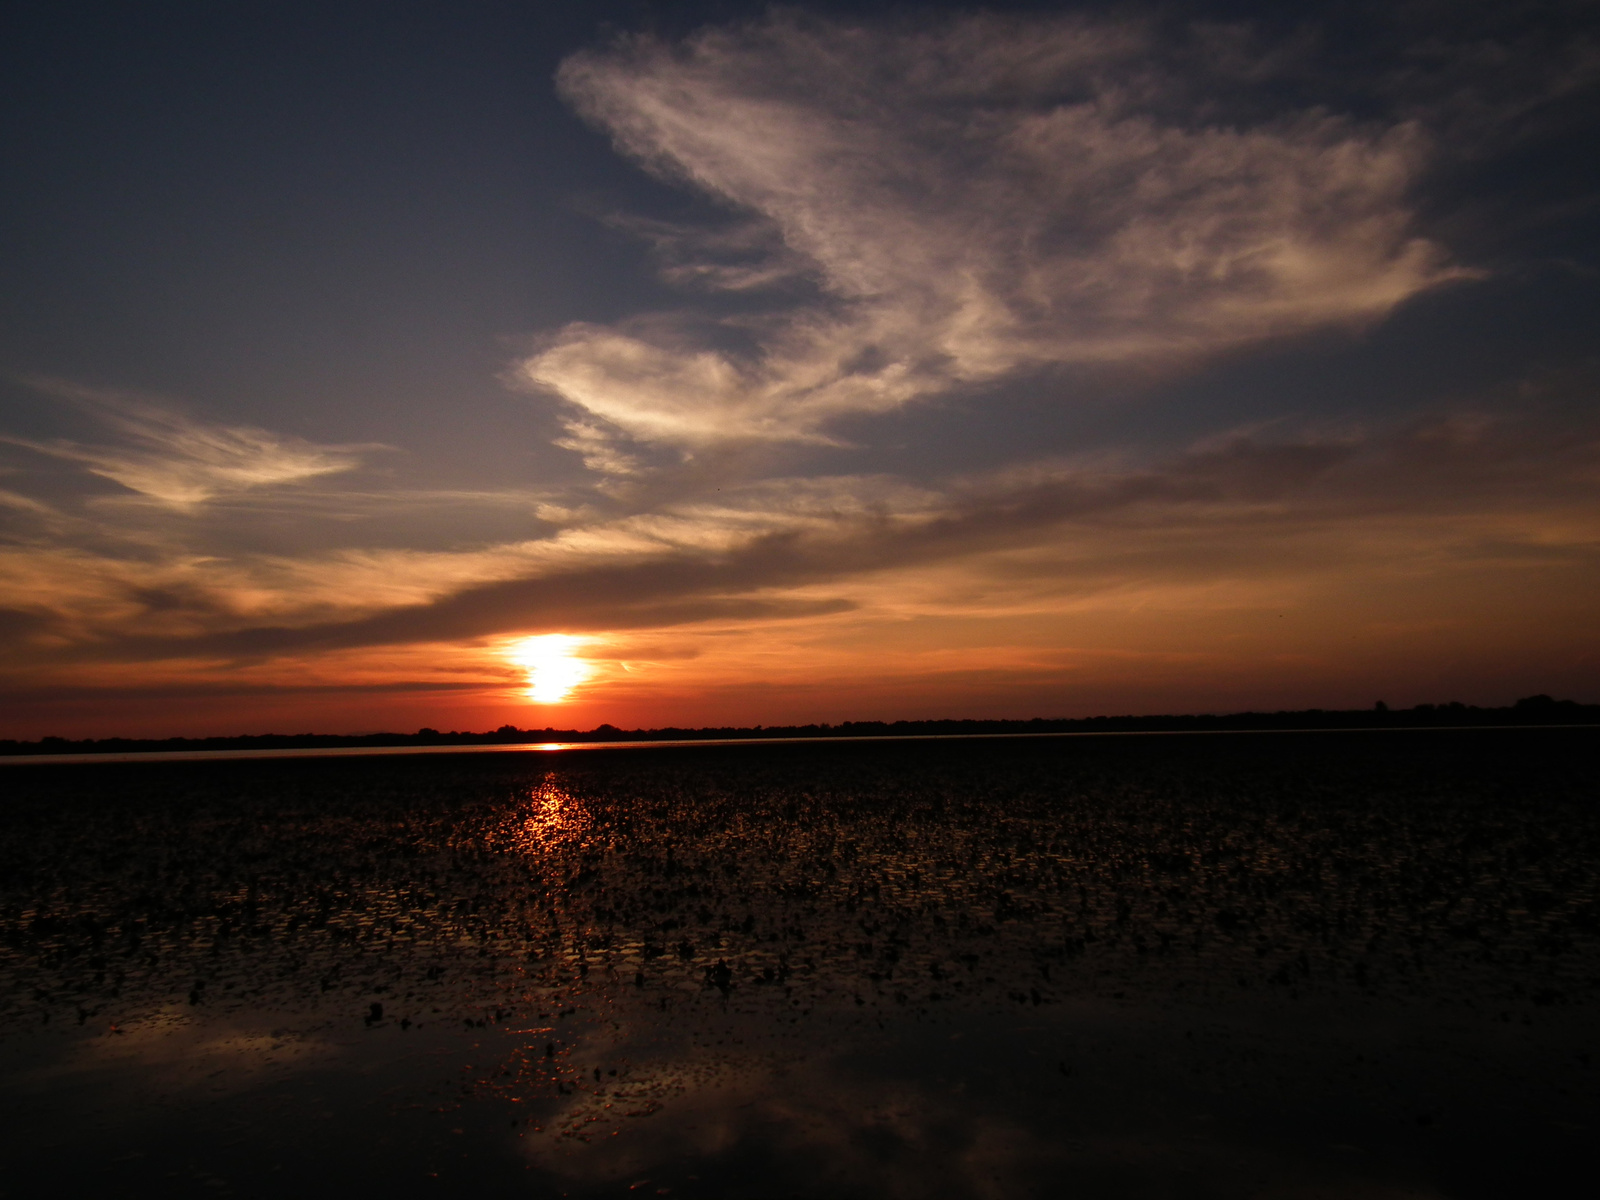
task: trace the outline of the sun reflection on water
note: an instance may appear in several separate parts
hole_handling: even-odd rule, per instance
[[[514,851],[532,855],[541,855],[569,848],[581,842],[592,828],[593,820],[586,807],[568,791],[559,785],[552,774],[529,792],[527,797],[508,818],[497,839]]]

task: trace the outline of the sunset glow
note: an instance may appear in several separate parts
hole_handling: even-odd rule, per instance
[[[533,1195],[1073,1196],[1095,1200],[1150,1194],[1557,1196],[1591,1169],[1600,1091],[1585,1074],[1600,998],[1600,172],[1600,0],[941,0],[606,0],[585,4],[274,0],[272,4],[10,4],[0,31],[0,571],[0,1031],[27,1101],[8,1109],[6,1175],[67,1195],[257,1180],[256,1190]]]
[[[592,667],[574,653],[581,641],[568,635],[552,634],[526,638],[514,644],[510,657],[528,673],[527,697],[538,704],[556,704],[565,700],[574,688],[590,676]]]
[[[235,735],[243,732],[638,728],[1353,707],[1455,702],[1495,706],[1538,693],[1600,701],[1599,210],[1587,201],[1600,83],[1594,40],[1520,24],[1524,5],[1475,26],[1400,25],[1307,40],[1272,20],[1148,20],[1118,6],[935,6],[914,21],[740,1],[660,25],[571,6],[498,6],[458,20],[466,45],[541,47],[486,64],[464,48],[424,81],[395,65],[441,52],[431,41],[383,54],[342,33],[286,41],[270,70],[207,68],[255,41],[227,36],[205,55],[152,33],[163,60],[89,102],[73,81],[105,78],[77,33],[19,60],[42,135],[7,144],[20,186],[1,195],[0,359],[0,738]],[[321,45],[339,45],[370,104],[348,104]],[[263,144],[260,113],[289,122]],[[125,6],[156,28],[163,6]]]

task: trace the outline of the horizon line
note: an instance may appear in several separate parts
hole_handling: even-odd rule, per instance
[[[924,740],[1004,740],[1057,738],[1226,736],[1363,733],[1382,734],[1600,729],[1600,722],[1565,722],[1544,724],[1388,725],[1260,728],[1056,730],[1041,732],[840,735],[775,737],[655,739],[510,743],[475,743],[374,746],[333,746],[247,749],[168,750],[47,754],[0,754],[0,764],[66,765],[70,764],[355,757],[367,757],[491,753],[557,753],[574,751],[689,748],[828,743],[855,743]]]
[[[559,749],[601,747],[776,743],[783,742],[1225,732],[1326,732],[1371,730],[1590,727],[1584,716],[1600,718],[1600,706],[1538,694],[1495,709],[1454,702],[1391,709],[1381,701],[1369,709],[1312,709],[1195,714],[1104,715],[1074,718],[949,718],[849,721],[833,724],[676,727],[625,730],[604,722],[592,729],[523,729],[508,724],[487,732],[441,731],[425,726],[415,733],[379,732],[360,734],[277,733],[194,737],[70,739],[49,735],[30,742],[0,738],[0,761],[147,760],[154,757],[225,756],[229,757]],[[1484,720],[1507,715],[1513,720]]]

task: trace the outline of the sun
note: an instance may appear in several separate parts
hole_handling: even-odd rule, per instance
[[[526,638],[512,644],[509,650],[509,657],[528,672],[527,696],[536,703],[551,704],[562,702],[575,687],[590,676],[592,667],[573,652],[582,644],[580,639],[565,634],[550,634]]]

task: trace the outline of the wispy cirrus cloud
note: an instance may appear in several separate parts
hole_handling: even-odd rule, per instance
[[[1168,363],[1259,339],[1378,318],[1414,294],[1469,274],[1414,231],[1411,191],[1430,153],[1426,132],[1415,123],[1360,124],[1317,109],[1238,119],[1223,106],[1191,106],[1193,63],[1137,22],[975,16],[916,31],[825,22],[781,11],[755,23],[705,31],[679,44],[640,36],[567,59],[558,81],[572,103],[638,161],[748,215],[728,234],[646,226],[672,280],[737,291],[804,278],[814,291],[773,312],[710,321],[648,317],[613,325],[569,324],[519,366],[520,379],[571,404],[572,442],[596,471],[635,472],[638,460],[596,448],[610,439],[694,450],[738,440],[823,441],[836,417],[888,411],[947,390],[1058,364]],[[1240,63],[1229,86],[1249,87],[1253,63]]]
[[[55,380],[34,381],[34,387],[88,409],[117,436],[114,444],[91,445],[64,439],[41,441],[0,434],[0,440],[76,464],[152,502],[175,509],[191,509],[222,495],[293,483],[350,470],[361,464],[360,452],[382,448],[375,446],[325,446],[251,426],[227,425],[199,421],[144,397],[83,387]]]
[[[920,489],[883,476],[767,480],[649,513],[586,524],[537,541],[459,552],[348,552],[298,560],[260,559],[115,568],[81,556],[71,564],[84,617],[70,635],[88,653],[113,658],[229,657],[465,641],[546,628],[623,631],[731,620],[772,621],[867,608],[972,615],[1059,609],[1065,598],[1167,593],[1232,584],[1245,593],[1270,581],[1395,572],[1424,575],[1472,563],[1600,565],[1600,531],[1591,516],[1600,441],[1553,445],[1551,433],[1492,421],[1448,419],[1395,429],[1269,440],[1247,434],[1212,440],[1161,461],[1144,464],[1042,461]],[[63,614],[71,580],[51,575],[38,588]],[[128,610],[142,603],[152,612],[133,622]],[[33,570],[46,570],[48,558],[33,554]]]
[[[1179,453],[1142,461],[1119,455],[1025,461],[920,487],[888,474],[765,478],[623,516],[587,515],[531,541],[431,550],[360,548],[294,555],[197,555],[177,544],[105,550],[87,544],[21,545],[0,552],[7,602],[0,606],[0,704],[39,705],[63,687],[205,694],[245,683],[308,702],[317,688],[459,690],[461,695],[514,697],[521,685],[502,652],[507,639],[556,629],[586,635],[607,707],[596,716],[671,723],[675,706],[716,689],[735,710],[776,688],[801,708],[840,688],[864,705],[875,695],[966,713],[974,702],[1057,706],[1065,681],[1092,679],[1101,697],[1134,679],[1129,704],[1159,704],[1160,686],[1212,687],[1225,666],[1248,698],[1251,679],[1305,672],[1325,682],[1343,669],[1327,647],[1353,637],[1369,654],[1407,654],[1408,669],[1435,669],[1472,630],[1537,610],[1524,651],[1548,658],[1561,629],[1568,649],[1594,641],[1569,624],[1600,576],[1600,527],[1595,521],[1600,440],[1585,426],[1458,414],[1383,428],[1246,430],[1204,439]],[[1523,599],[1499,616],[1509,586]]]
[[[586,721],[772,720],[763,689],[788,688],[798,717],[1099,711],[1124,702],[1157,710],[1218,703],[1215,680],[1231,661],[1241,705],[1265,702],[1255,684],[1282,679],[1287,703],[1326,703],[1339,677],[1370,704],[1382,671],[1441,681],[1458,661],[1471,688],[1566,669],[1576,679],[1598,655],[1587,609],[1600,580],[1594,371],[1518,349],[1481,381],[1437,369],[1489,287],[1414,311],[1375,335],[1250,347],[1319,330],[1364,329],[1494,257],[1464,232],[1471,189],[1434,170],[1532,139],[1546,109],[1594,76],[1592,47],[1485,39],[1396,47],[1343,88],[1339,54],[1307,37],[1267,46],[1258,30],[1126,20],[990,16],[864,24],[779,13],[676,40],[625,37],[565,61],[560,89],[624,154],[724,214],[698,224],[677,208],[605,219],[643,240],[682,301],[663,311],[548,328],[509,372],[515,383],[556,398],[566,426],[555,444],[581,457],[590,475],[534,457],[512,478],[416,449],[390,469],[362,471],[376,447],[316,444],[257,425],[202,421],[146,397],[49,385],[102,423],[24,439],[0,491],[0,689],[28,719],[41,696],[229,694],[292,697],[266,723],[300,722],[304,697],[341,690],[478,694],[485,726],[520,719],[520,677],[503,648],[528,633],[573,632],[598,668]],[[1080,670],[1102,689],[1068,704],[1062,682]],[[330,728],[390,721],[351,717],[343,701],[324,710]]]

